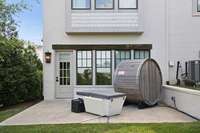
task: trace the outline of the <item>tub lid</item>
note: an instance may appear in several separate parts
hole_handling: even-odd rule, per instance
[[[103,90],[105,91],[95,90],[91,90],[89,91],[79,91],[78,90],[77,95],[84,96],[88,96],[98,98],[106,99],[110,99],[120,97],[126,96],[126,94],[124,93],[120,93],[112,91],[107,91]]]

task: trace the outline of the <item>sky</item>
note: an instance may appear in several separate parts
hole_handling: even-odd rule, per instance
[[[40,45],[42,44],[41,39],[42,41],[42,11],[41,0],[37,0],[39,1],[39,3],[35,0],[25,0],[30,6],[30,10],[26,10],[19,14],[15,17],[17,22],[19,25],[18,29],[19,33],[19,38],[25,40],[33,42],[38,45]],[[13,3],[21,0],[6,0],[9,2]]]

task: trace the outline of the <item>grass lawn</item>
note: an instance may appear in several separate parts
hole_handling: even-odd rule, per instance
[[[182,123],[166,124],[168,123],[158,124],[76,124],[56,125],[47,125],[29,126],[16,126],[0,127],[0,132],[3,133],[200,133],[200,122],[196,122],[194,123]]]
[[[10,117],[22,111],[31,106],[35,104],[37,102],[26,102],[28,103],[24,103],[8,107],[4,108],[0,108],[0,122],[1,122]]]

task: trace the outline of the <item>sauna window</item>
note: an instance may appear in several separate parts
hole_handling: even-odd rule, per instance
[[[148,50],[134,50],[134,59],[143,59],[150,58],[150,51]]]
[[[111,51],[96,51],[96,85],[112,85],[112,62],[111,64],[112,60]]]
[[[119,6],[118,4],[119,8],[120,9],[137,9],[138,7],[138,0],[119,0]]]
[[[82,10],[80,9],[85,10],[92,8],[91,7],[91,0],[72,0],[71,3],[72,9],[75,10]]]
[[[77,51],[77,85],[92,85],[92,51]]]
[[[114,0],[95,0],[95,9],[114,9]]]
[[[131,51],[129,50],[126,51],[118,50],[116,51],[115,52],[115,68],[116,68],[118,64],[122,61],[126,60],[130,60],[131,58]]]

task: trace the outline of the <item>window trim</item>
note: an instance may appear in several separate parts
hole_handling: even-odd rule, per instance
[[[136,8],[120,8],[120,0],[118,0],[118,9],[123,10],[134,10],[138,9],[139,2],[137,1],[139,0],[136,0]]]
[[[131,60],[132,54],[131,49],[129,50],[122,50],[118,49],[120,50],[115,50],[114,53],[114,69],[118,68],[117,67],[116,60],[117,59],[116,56],[116,52],[119,51],[123,51],[127,52],[128,51],[130,56],[130,60]],[[121,57],[120,59],[122,59]]]
[[[74,10],[91,10],[91,0],[89,0],[90,4],[89,3],[89,8],[75,8],[73,7],[74,3],[74,0],[71,0],[71,9]]]
[[[199,6],[200,0],[197,0],[197,11],[199,14],[200,10],[200,6],[199,8],[200,4]]]
[[[93,50],[77,50],[76,53],[76,85],[79,86],[92,86],[93,84],[93,79],[94,81],[93,74]],[[91,84],[87,85],[79,85],[78,82],[78,77],[77,79],[78,75],[77,77],[78,73],[78,68],[88,68],[86,67],[78,67],[78,51],[91,51],[91,68],[92,76],[92,80]]]
[[[97,8],[97,5],[96,1],[98,0],[94,0],[94,4],[95,10],[113,10],[115,6],[115,0],[112,0],[112,8]]]
[[[112,86],[113,84],[113,71],[112,60],[113,62],[112,50],[95,50],[95,86]],[[111,80],[111,84],[107,85],[98,85],[97,82],[97,67],[98,69],[97,64],[97,51],[102,51],[100,52],[105,51],[109,51],[110,53],[110,66]]]

